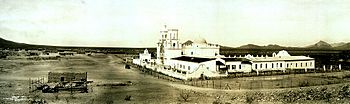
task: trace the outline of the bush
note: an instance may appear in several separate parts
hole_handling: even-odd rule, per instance
[[[338,94],[340,99],[341,98],[350,98],[350,92],[349,85],[344,85],[346,86],[342,86],[339,91]]]
[[[309,86],[309,85],[308,81],[304,81],[299,83],[299,87],[305,87]]]
[[[221,101],[221,96],[219,95],[217,95],[214,102],[211,104],[224,104],[222,100]]]
[[[249,104],[253,103],[254,99],[254,97],[250,95],[251,96],[246,96],[245,98],[245,102]]]
[[[190,97],[191,97],[191,92],[192,91],[182,90],[179,97],[180,99],[186,102],[188,102]]]
[[[127,95],[124,100],[129,101],[131,101],[131,96],[129,95]]]

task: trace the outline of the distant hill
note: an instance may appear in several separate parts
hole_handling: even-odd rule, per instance
[[[11,41],[1,38],[0,39],[0,48],[20,48],[31,47],[35,45],[31,45],[23,43],[19,43]]]
[[[232,49],[233,47],[224,46],[220,45],[220,49]]]
[[[34,49],[45,48],[49,49],[54,48],[66,48],[68,47],[58,46],[42,45],[37,45],[31,44],[21,43],[15,42],[8,40],[4,39],[0,37],[0,48],[6,49],[7,48],[13,49],[17,48],[22,49]]]
[[[335,49],[346,50],[350,50],[350,42],[348,43],[346,43],[342,45],[335,47],[334,46]]]
[[[288,47],[286,47],[280,46],[275,44],[273,45],[269,44],[271,45],[265,46],[265,48],[270,49],[283,49]]]
[[[321,40],[321,41],[318,42],[312,45],[306,47],[304,48],[318,49],[331,49],[334,47],[330,46],[332,45],[326,42]]]
[[[236,48],[243,49],[259,49],[263,47],[261,46],[256,45],[254,44],[246,44],[248,45],[243,45],[239,47]]]
[[[330,45],[333,47],[338,47],[346,44],[348,44],[344,42],[341,42],[337,43],[331,43]]]
[[[349,43],[345,43],[343,42],[330,44],[326,42],[321,40],[321,41],[318,42],[314,44],[306,46],[307,47],[287,47],[274,44],[272,46],[272,44],[265,46],[261,46],[253,44],[249,44],[240,46],[241,47],[235,47],[238,49],[275,49],[279,50],[284,49],[299,49],[310,50],[308,49],[315,50],[350,50],[350,41]]]
[[[15,42],[8,40],[4,39],[0,37],[0,48],[6,49],[7,48],[13,49],[17,48],[24,49],[36,49],[40,48],[53,49],[59,48],[70,49],[78,48],[91,49],[111,49],[115,50],[115,49],[119,50],[128,49],[144,49],[146,48],[150,50],[150,49],[152,50],[157,48],[153,47],[149,47],[137,48],[119,47],[95,47],[79,46],[58,46],[42,45],[38,45],[22,43]]]
[[[284,49],[288,47],[284,47],[279,45],[274,44],[273,46],[272,44],[265,46],[261,46],[253,44],[246,44],[248,45],[244,45],[236,48],[241,49]]]

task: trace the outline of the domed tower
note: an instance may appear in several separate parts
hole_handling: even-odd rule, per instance
[[[165,25],[163,30],[160,31],[160,37],[161,37],[158,43],[157,44],[157,59],[158,59],[160,64],[167,64],[163,61],[170,60],[171,57],[172,58],[177,57],[181,55],[181,46],[179,42],[178,35],[178,29],[168,29],[166,25]]]

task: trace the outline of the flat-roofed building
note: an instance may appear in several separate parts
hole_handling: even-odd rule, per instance
[[[225,60],[225,64],[228,72],[230,73],[241,72],[251,72],[252,70],[252,64],[250,60],[246,58],[229,58],[225,57],[227,58],[223,58],[221,59]]]
[[[172,58],[170,64],[171,62],[170,68],[162,70],[159,70],[160,72],[165,73],[174,77],[182,79],[198,78],[203,77],[212,77],[227,76],[227,70],[225,66],[225,61],[220,58],[208,58],[202,57],[184,56],[179,56],[181,57]]]
[[[257,57],[247,57],[252,63],[252,69],[256,71],[262,71],[279,70],[283,70],[292,69],[290,70],[297,69],[306,69],[304,70],[310,69],[314,69],[315,67],[315,62],[314,58],[309,57],[305,56],[293,56],[289,55],[287,51],[283,50],[281,51],[279,51],[278,54],[273,53],[273,54],[270,58],[269,56]]]

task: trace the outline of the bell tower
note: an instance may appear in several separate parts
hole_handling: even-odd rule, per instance
[[[169,60],[169,58],[173,58],[174,56],[178,56],[177,53],[178,53],[177,51],[175,52],[174,50],[181,50],[181,46],[179,42],[178,35],[178,29],[168,29],[166,25],[164,25],[164,27],[160,32],[160,38],[158,43],[157,44],[157,59],[159,59],[159,63],[162,64],[164,64],[164,60]]]

